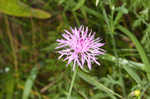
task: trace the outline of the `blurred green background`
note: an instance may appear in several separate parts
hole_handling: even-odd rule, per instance
[[[70,27],[79,27],[80,25],[84,25],[96,32],[96,36],[102,38],[105,43],[104,49],[106,50],[106,54],[98,57],[98,61],[101,63],[101,67],[93,63],[91,72],[86,68],[83,70],[78,70],[77,74],[71,95],[71,99],[150,99],[150,22],[150,0],[0,0],[0,99],[66,99],[68,93],[72,78],[73,71],[71,66],[67,67],[65,65],[66,63],[61,60],[58,60],[58,55],[55,49],[56,45],[56,39],[61,38],[61,34],[64,33],[64,29],[70,29]]]

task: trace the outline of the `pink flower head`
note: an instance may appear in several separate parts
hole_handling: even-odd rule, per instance
[[[95,33],[92,33],[92,30],[89,34],[88,31],[88,27],[84,28],[84,26],[80,26],[77,30],[77,28],[73,29],[71,27],[71,32],[70,32],[66,30],[65,31],[64,35],[63,33],[62,35],[64,39],[58,39],[57,41],[59,46],[57,47],[56,48],[56,49],[60,49],[61,47],[61,50],[57,52],[60,54],[59,59],[63,57],[64,56],[66,56],[64,60],[64,61],[68,60],[67,67],[72,61],[73,63],[73,70],[75,70],[76,63],[77,64],[83,69],[85,63],[87,64],[89,69],[91,69],[91,63],[94,62],[99,65],[101,64],[97,61],[95,60],[97,59],[96,56],[103,54],[104,54],[105,51],[101,48],[104,44],[105,43],[100,43],[101,39],[99,37],[95,39]]]

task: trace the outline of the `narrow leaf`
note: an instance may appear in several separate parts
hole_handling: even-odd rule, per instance
[[[29,6],[23,3],[18,0],[0,0],[0,12],[2,12],[2,13],[14,16],[23,17],[34,17],[42,19],[50,18],[48,17],[52,16],[48,13],[42,10],[32,8]]]
[[[145,65],[144,68],[144,69],[147,73],[148,78],[150,81],[150,64],[147,56],[146,55],[146,54],[143,48],[137,39],[130,31],[123,27],[124,26],[119,25],[118,28],[120,31],[124,33],[128,36],[130,36],[128,37],[132,40],[136,47],[138,51],[141,58],[141,59]]]
[[[86,0],[79,0],[75,7],[74,6],[73,11],[75,11],[79,9],[84,5],[85,1]]]
[[[38,72],[38,68],[35,66],[31,71],[31,72],[25,84],[25,88],[23,94],[23,99],[28,99],[29,95],[33,85],[35,79]]]
[[[99,82],[94,78],[80,71],[79,70],[78,74],[81,78],[90,84],[97,87],[99,89],[107,93],[118,96],[118,97],[122,98],[122,96],[121,96],[117,93],[116,93],[112,90],[106,87],[102,84]]]
[[[99,1],[100,0],[96,0],[96,7],[98,5]]]
[[[123,67],[129,74],[136,82],[136,83],[140,84],[141,83],[141,79],[140,78],[133,69],[128,66],[129,65],[124,65]]]
[[[12,74],[9,74],[8,81],[6,83],[6,87],[7,99],[12,99],[14,91],[14,87],[15,83],[14,76],[13,78]]]

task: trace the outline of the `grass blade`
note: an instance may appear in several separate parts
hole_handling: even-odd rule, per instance
[[[79,0],[79,1],[73,9],[73,11],[75,11],[81,8],[84,4],[86,0]]]
[[[6,89],[7,97],[6,95],[7,98],[5,99],[12,99],[14,92],[15,81],[13,76],[11,75],[13,74],[9,74],[8,77],[9,75],[8,80],[6,83]]]
[[[117,58],[114,56],[107,54],[101,56],[99,57],[105,60],[111,61],[112,62],[117,63],[123,66],[123,67],[129,74],[137,83],[140,83],[141,81],[140,77],[139,77],[133,69],[135,68],[138,69],[144,70],[143,66],[144,68],[144,64],[142,64],[131,61],[121,58]]]
[[[150,82],[150,64],[145,52],[143,48],[135,36],[128,30],[120,25],[119,24],[118,28],[120,31],[124,33],[128,36],[129,36],[129,37],[133,42],[135,45],[137,49],[144,64],[145,64],[144,69],[147,73],[147,75]]]
[[[110,94],[118,96],[120,98],[122,98],[122,96],[121,96],[117,93],[116,93],[110,89],[106,87],[102,84],[97,81],[97,80],[90,76],[80,71],[79,70],[78,74],[81,78],[90,84],[97,87],[98,88],[103,91]]]
[[[128,66],[129,65],[124,65],[123,67],[129,74],[136,82],[136,83],[140,84],[141,83],[141,79],[140,78],[133,69]]]
[[[38,72],[38,68],[35,66],[31,71],[31,73],[27,80],[25,84],[25,88],[23,94],[23,99],[28,99],[29,95],[33,85],[35,79]]]

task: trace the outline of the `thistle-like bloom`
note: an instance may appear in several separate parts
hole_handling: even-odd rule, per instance
[[[96,56],[103,54],[104,54],[105,51],[101,48],[104,44],[105,43],[100,43],[101,39],[99,37],[95,39],[95,31],[93,34],[92,31],[89,33],[88,32],[88,27],[84,28],[84,26],[80,26],[77,30],[77,28],[73,29],[71,27],[71,32],[70,32],[66,30],[65,31],[64,35],[63,33],[62,35],[64,39],[58,39],[57,41],[59,46],[55,48],[58,49],[62,49],[57,53],[61,54],[58,59],[62,58],[63,56],[65,57],[64,61],[68,60],[67,67],[72,61],[73,63],[73,70],[75,70],[75,67],[77,63],[83,70],[84,64],[87,64],[89,69],[91,69],[91,63],[95,62],[96,64],[100,65],[100,64],[97,60]]]

